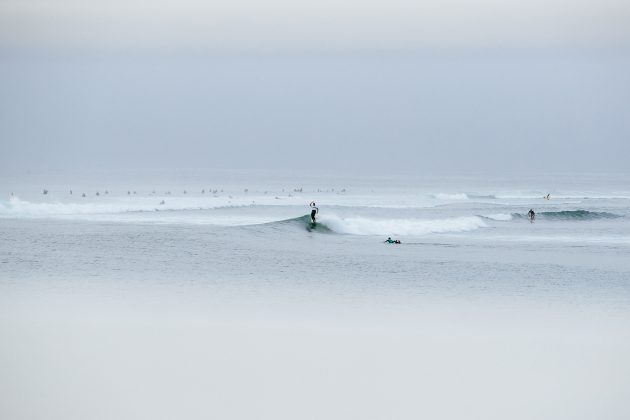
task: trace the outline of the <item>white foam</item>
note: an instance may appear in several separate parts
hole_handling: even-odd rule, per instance
[[[509,221],[513,219],[513,217],[511,214],[507,214],[499,213],[500,214],[495,214],[483,215],[483,217],[493,220],[500,221]]]
[[[424,235],[432,233],[440,233],[472,231],[487,226],[480,217],[475,216],[440,219],[425,220],[421,219],[370,219],[361,217],[343,218],[333,215],[321,216],[319,220],[332,230],[338,233],[361,235]]]

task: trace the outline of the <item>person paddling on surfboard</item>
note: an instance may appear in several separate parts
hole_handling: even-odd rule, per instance
[[[311,208],[311,212],[310,216],[312,221],[312,223],[316,223],[316,216],[318,213],[318,207],[317,209],[316,204],[313,200],[309,205]]]

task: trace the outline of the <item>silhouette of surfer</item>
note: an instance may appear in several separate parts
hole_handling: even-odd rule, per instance
[[[309,205],[311,208],[311,212],[310,216],[312,221],[312,223],[316,223],[316,216],[318,213],[318,207],[317,209],[316,204],[313,200]]]
[[[389,238],[383,242],[385,243],[392,244],[401,244],[401,241],[399,240],[392,240],[391,237],[387,237]]]
[[[531,222],[534,222],[536,215],[533,209],[530,209],[527,215]]]

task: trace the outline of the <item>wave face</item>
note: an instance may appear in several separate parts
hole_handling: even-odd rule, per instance
[[[548,220],[586,220],[609,219],[615,219],[623,216],[607,212],[598,212],[583,210],[572,210],[570,211],[549,211],[536,213],[536,216]],[[514,213],[511,215],[516,218],[527,218],[526,214]]]
[[[384,236],[399,235],[424,235],[432,233],[466,232],[475,230],[487,226],[480,217],[474,216],[459,217],[444,219],[423,220],[421,219],[372,219],[361,217],[342,218],[334,215],[320,216],[320,218],[317,225],[323,225],[332,232],[344,234],[361,235],[380,235]]]
[[[34,202],[23,200],[17,197],[11,197],[7,202],[0,202],[0,218],[41,219],[54,219],[108,222],[206,225],[239,226],[269,223],[281,219],[284,214],[295,214],[279,204],[255,204],[244,199],[233,199],[226,197],[215,198],[185,197],[166,197],[164,204],[160,204],[161,197],[136,197],[132,200],[116,198],[103,199],[98,201],[70,202],[51,201],[47,202]]]
[[[309,231],[315,231],[321,233],[333,233],[333,231],[324,223],[320,221],[314,224],[311,220],[310,215],[305,215],[300,217],[267,223],[265,225],[277,226],[286,225],[292,225],[302,227]]]

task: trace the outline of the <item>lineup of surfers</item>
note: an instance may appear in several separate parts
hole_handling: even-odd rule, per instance
[[[223,189],[220,190],[216,189],[209,189],[208,192],[210,194],[218,194],[219,192],[223,193]],[[137,191],[133,190],[129,190],[125,193],[129,196],[132,195],[137,195]],[[48,189],[43,189],[42,192],[43,195],[48,195],[49,191]],[[167,195],[172,195],[171,191],[166,191],[162,194]],[[94,196],[99,196],[102,194],[98,191],[96,191]],[[205,194],[207,190],[202,189],[200,194]],[[110,191],[105,190],[103,195],[108,195]],[[157,194],[155,190],[152,190],[150,194],[153,195]],[[69,195],[73,195],[73,191],[71,188],[69,191]],[[187,190],[183,190],[184,195],[188,194]],[[86,197],[86,193],[82,193],[81,196]],[[244,192],[247,193],[249,189],[245,189]],[[264,194],[267,194],[266,190]],[[13,193],[10,194],[13,195]]]
[[[207,190],[205,188],[200,191],[202,195],[207,193],[215,196],[225,191],[222,189],[213,189],[211,188]],[[336,191],[335,188],[323,190],[318,188],[316,192],[335,192],[338,194],[344,194],[347,190],[344,188]],[[303,193],[303,187],[292,189],[292,193]],[[139,194],[134,190],[128,190],[126,194],[129,196]],[[42,189],[42,195],[49,195],[49,189]],[[172,195],[171,191],[164,191],[163,195]],[[246,188],[242,191],[247,195],[250,189]],[[87,196],[85,192],[81,193],[81,198],[86,198]],[[152,190],[149,195],[153,195],[157,194],[156,190]],[[94,195],[97,196],[101,196],[101,192],[96,191]],[[69,195],[73,195],[73,190],[69,188]],[[110,191],[105,190],[103,195],[108,195]],[[188,190],[182,190],[184,195],[188,194]],[[162,200],[159,204],[164,205],[166,200]],[[293,197],[294,194],[288,193],[288,197]],[[315,207],[315,214],[318,213],[313,201],[313,207]],[[269,194],[269,191],[264,191],[264,195]],[[275,199],[282,199],[278,196],[275,196]],[[285,193],[285,189],[283,188],[281,193]],[[14,192],[11,192],[10,196],[14,196]],[[231,194],[228,198],[233,198]],[[314,217],[312,217],[313,221],[314,223]]]

